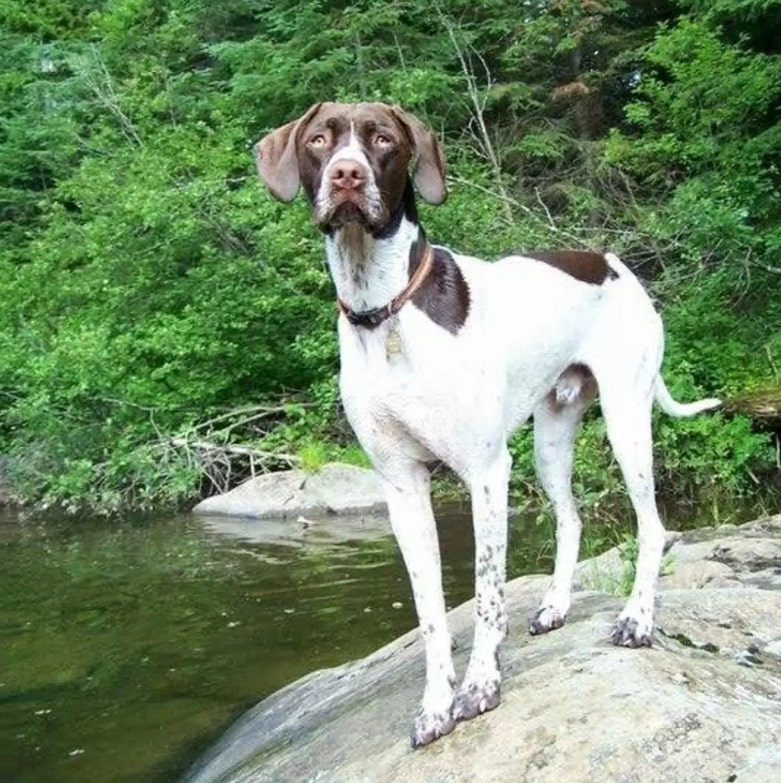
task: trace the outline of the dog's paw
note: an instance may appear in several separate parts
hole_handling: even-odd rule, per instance
[[[450,733],[455,726],[456,722],[450,711],[442,713],[429,713],[422,711],[415,718],[411,735],[411,744],[413,748],[418,748],[429,744],[441,737]]]
[[[617,620],[611,632],[611,641],[616,645],[637,648],[635,647],[652,646],[652,628],[651,624],[638,620],[631,616],[620,616]]]
[[[532,635],[541,635],[557,629],[563,626],[565,620],[564,616],[559,610],[552,606],[544,606],[539,608],[529,622],[529,633]]]
[[[485,712],[492,710],[500,704],[500,683],[496,680],[482,685],[472,684],[468,685],[464,684],[455,697],[452,710],[452,716],[455,721],[462,721],[469,720]]]

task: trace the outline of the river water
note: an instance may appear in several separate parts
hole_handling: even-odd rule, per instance
[[[312,670],[335,665],[365,655],[415,626],[403,563],[384,520],[263,523],[235,520],[206,520],[185,516],[113,522],[68,519],[42,522],[0,515],[0,782],[5,783],[167,783],[175,780],[242,711],[277,689]],[[473,594],[473,552],[470,520],[465,510],[455,507],[438,514],[447,602],[454,607]],[[551,569],[551,527],[538,525],[534,518],[514,518],[510,536],[510,576]]]

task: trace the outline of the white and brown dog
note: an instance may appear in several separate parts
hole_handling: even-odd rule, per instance
[[[557,550],[552,581],[529,625],[533,635],[561,627],[568,610],[582,524],[571,491],[573,442],[582,417],[598,390],[610,440],[637,515],[639,552],[633,592],[611,631],[614,644],[634,647],[651,644],[655,590],[665,539],[654,497],[651,414],[654,399],[669,415],[686,416],[720,405],[714,398],[683,405],[672,399],[659,372],[663,354],[663,326],[640,282],[615,255],[580,252],[527,253],[490,263],[430,245],[417,219],[413,182],[424,200],[437,205],[446,198],[444,157],[438,140],[417,119],[397,107],[380,104],[319,103],[302,117],[272,132],[256,145],[257,166],[269,191],[281,201],[291,201],[302,185],[312,205],[314,223],[324,232],[328,265],[339,297],[340,388],[346,415],[384,484],[393,529],[408,569],[426,655],[426,687],[412,733],[413,746],[424,745],[451,731],[456,723],[497,707],[500,699],[499,647],[508,629],[504,598],[509,460],[506,441],[532,415],[537,471],[557,518]],[[465,677],[457,688],[443,596],[439,551],[426,462],[441,459],[463,479],[471,493],[475,544],[476,595],[474,643]]]

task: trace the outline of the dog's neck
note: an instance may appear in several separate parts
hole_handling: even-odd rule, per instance
[[[340,303],[355,312],[362,312],[385,306],[404,290],[422,257],[427,244],[425,234],[418,221],[410,183],[403,202],[398,207],[387,227],[383,231],[373,233],[360,222],[348,223],[326,234],[325,241],[327,261]]]
[[[345,225],[326,238],[326,248],[327,260],[339,300],[355,311],[365,311],[386,305],[403,291],[410,279],[410,267],[417,247],[425,244],[425,238],[419,226],[403,218],[396,232],[390,237],[376,238],[361,225],[356,223]]]

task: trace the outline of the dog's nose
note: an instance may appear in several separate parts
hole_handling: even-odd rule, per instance
[[[357,160],[345,158],[336,162],[330,173],[330,178],[333,185],[338,188],[348,190],[356,189],[360,187],[364,184],[367,177],[367,172],[365,166]]]

